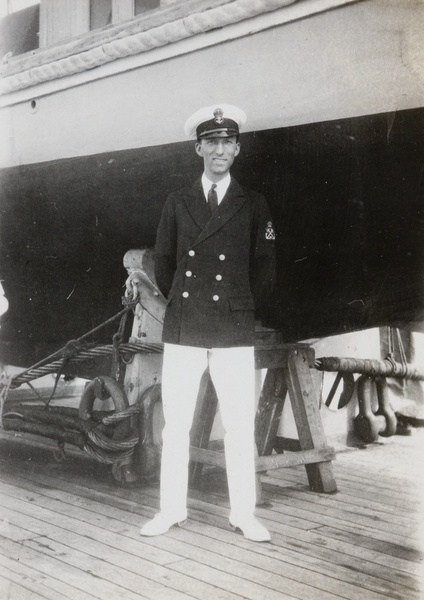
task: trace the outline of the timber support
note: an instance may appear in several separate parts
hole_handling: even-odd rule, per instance
[[[306,344],[267,344],[263,334],[255,349],[256,368],[267,370],[259,401],[255,424],[257,453],[256,463],[257,479],[257,496],[258,504],[262,502],[262,494],[259,473],[278,468],[301,465],[305,467],[311,491],[333,493],[338,490],[333,474],[331,461],[335,458],[335,451],[327,443],[319,412],[318,400],[314,388],[310,370],[314,363],[314,350]],[[195,486],[199,484],[203,463],[225,468],[225,458],[222,452],[209,449],[209,439],[217,404],[216,396],[212,386],[207,386],[206,391],[198,407],[192,432],[190,455],[192,460],[191,475],[191,484]],[[291,404],[299,438],[294,452],[292,447],[288,449],[277,435],[280,420],[287,394]]]

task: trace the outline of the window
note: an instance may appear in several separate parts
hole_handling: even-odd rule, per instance
[[[11,15],[11,14],[25,9],[31,6],[38,5],[40,4],[40,0],[2,0],[0,3],[0,19],[7,16]]]
[[[135,0],[134,13],[136,15],[155,9],[160,7],[160,0]]]
[[[134,27],[149,27],[150,20],[157,24],[164,24],[168,18],[175,19],[176,15],[186,15],[197,10],[197,2],[191,1],[186,9],[182,0],[0,0],[0,60],[6,57],[6,61],[35,50],[63,46],[79,37],[79,52],[102,42],[102,36],[109,40],[115,26],[120,26],[134,20]],[[211,4],[221,5],[225,0],[210,0]],[[75,53],[75,46],[69,49],[70,54]],[[197,0],[202,6],[205,0]],[[63,56],[63,49],[59,53]]]
[[[90,0],[90,30],[98,29],[106,26],[112,23],[112,0]]]
[[[0,59],[7,55],[16,56],[39,48],[40,3],[28,2],[20,2],[16,1],[9,1],[5,7],[8,10],[3,10],[1,14],[4,17],[0,19]]]

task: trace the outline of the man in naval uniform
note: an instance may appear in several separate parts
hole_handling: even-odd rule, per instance
[[[230,175],[230,168],[240,151],[239,130],[247,118],[243,111],[231,105],[218,104],[196,112],[185,124],[186,135],[196,139],[195,150],[203,160],[204,172],[191,189],[184,189],[169,196],[164,207],[157,234],[155,253],[155,274],[157,283],[167,302],[163,331],[164,351],[162,386],[164,419],[160,488],[160,512],[141,528],[141,536],[163,535],[172,525],[181,524],[187,519],[187,498],[189,451],[189,437],[200,381],[207,367],[218,397],[225,434],[224,441],[231,510],[229,519],[231,528],[241,530],[245,537],[254,541],[270,541],[270,533],[254,516],[256,499],[254,433],[255,399],[255,366],[254,362],[255,308],[271,293],[275,266],[274,232],[268,208],[264,197],[239,185]]]

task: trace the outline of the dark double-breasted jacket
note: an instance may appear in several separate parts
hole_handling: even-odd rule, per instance
[[[233,179],[222,201],[211,217],[202,186],[200,178],[191,189],[184,189],[169,196],[164,207],[157,233],[155,252],[155,277],[160,290],[167,299],[162,340],[168,343],[210,348],[217,347],[250,346],[254,345],[255,319],[255,307],[259,306],[263,296],[269,294],[273,285],[275,268],[275,237],[268,207],[263,196],[242,187]]]

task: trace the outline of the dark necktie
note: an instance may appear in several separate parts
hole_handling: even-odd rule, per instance
[[[212,185],[208,193],[208,202],[211,214],[213,214],[213,213],[218,206],[218,199],[216,189],[216,184],[212,184]]]

